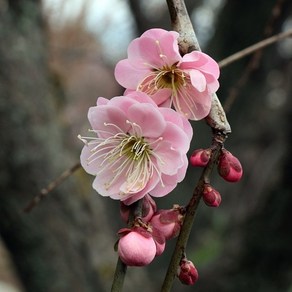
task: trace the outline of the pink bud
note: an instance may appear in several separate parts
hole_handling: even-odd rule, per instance
[[[211,155],[211,149],[196,149],[192,154],[190,158],[190,162],[192,166],[203,167],[207,165],[210,159]]]
[[[179,233],[182,223],[184,216],[183,217],[184,209],[178,206],[173,206],[175,207],[169,210],[160,210],[156,213],[154,215],[150,221],[150,224],[162,234],[166,240],[176,237]]]
[[[228,151],[225,149],[223,149],[219,159],[218,167],[218,171],[221,177],[225,179],[226,181],[231,182],[236,182],[240,180],[242,176],[243,172],[243,170],[240,161]]]
[[[197,270],[192,262],[186,259],[182,259],[180,263],[180,265],[177,272],[177,275],[179,279],[183,284],[188,285],[193,285],[198,279],[198,274]]]
[[[142,200],[143,200],[142,211],[142,220],[145,222],[149,222],[155,212],[156,212],[157,208],[155,201],[153,200],[151,196],[147,194]],[[127,223],[129,218],[130,208],[131,210],[131,205],[128,205],[124,204],[121,200],[120,205],[120,214],[123,220]]]
[[[118,243],[118,253],[122,262],[129,266],[143,266],[147,265],[152,262],[156,254],[156,245],[154,240],[152,236],[148,231],[141,227],[135,227],[131,229],[122,228],[119,232],[121,236]]]
[[[220,205],[221,201],[221,197],[220,193],[211,186],[209,184],[205,184],[203,192],[203,199],[206,205],[212,207],[217,207]]]

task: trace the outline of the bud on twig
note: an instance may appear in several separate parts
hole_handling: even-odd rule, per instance
[[[203,191],[203,200],[207,206],[214,207],[219,207],[219,206],[221,202],[221,197],[220,193],[211,186],[209,184],[205,184]]]
[[[185,258],[183,259],[182,259],[178,268],[177,275],[179,279],[181,282],[182,283],[186,285],[194,285],[194,284],[198,279],[198,273],[196,268],[193,263]]]
[[[243,170],[240,161],[228,151],[226,149],[222,149],[222,151],[220,157],[219,156],[218,171],[219,173],[222,178],[229,182],[237,182],[241,179],[243,172]]]

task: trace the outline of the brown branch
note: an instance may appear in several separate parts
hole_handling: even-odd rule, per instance
[[[204,169],[200,178],[194,190],[193,195],[187,207],[187,211],[184,220],[180,233],[178,237],[174,251],[161,289],[162,292],[169,292],[171,289],[181,258],[185,255],[186,251],[186,247],[188,240],[189,236],[191,232],[195,217],[197,208],[198,208],[202,195],[203,190],[205,183],[209,183],[211,174],[214,167],[218,159],[218,157],[223,146],[223,144],[227,137],[226,135],[222,135],[218,132],[214,137],[213,142],[211,147],[212,151],[210,161]]]
[[[218,62],[220,68],[226,67],[228,65],[235,62],[244,57],[264,48],[279,41],[287,38],[292,37],[292,29],[289,30],[275,35],[269,38],[263,40],[240,51]]]
[[[77,163],[69,169],[65,170],[60,176],[53,181],[48,184],[48,186],[42,189],[39,194],[34,197],[27,205],[23,210],[25,211],[23,212],[30,212],[35,206],[39,204],[39,202],[47,196],[47,195],[61,184],[70,176],[81,167],[81,164],[79,162]]]
[[[206,120],[206,121],[213,131],[212,153],[210,161],[204,169],[200,178],[194,190],[193,195],[187,207],[187,211],[185,217],[170,263],[163,283],[161,291],[166,292],[170,291],[181,259],[184,255],[186,251],[186,247],[195,217],[198,206],[202,195],[204,184],[209,182],[211,173],[218,159],[219,154],[227,137],[227,134],[231,132],[231,129],[221,104],[216,94],[213,94],[211,110]],[[200,50],[200,48],[195,34],[183,0],[166,0],[167,2],[171,18],[173,29],[180,33],[179,44],[182,55],[193,50]]]
[[[181,53],[183,55],[190,52],[194,50],[201,50],[197,39],[190,19],[184,2],[183,0],[166,0],[168,7],[172,24],[173,29],[179,33],[178,41]],[[212,101],[211,110],[209,114],[205,119],[209,126],[214,129],[221,132],[226,134],[231,133],[231,128],[226,117],[225,112],[216,94],[212,94]]]

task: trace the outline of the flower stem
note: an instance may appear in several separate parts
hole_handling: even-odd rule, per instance
[[[211,147],[212,151],[210,161],[204,169],[200,178],[194,190],[193,195],[187,207],[186,213],[182,227],[176,243],[176,244],[169,266],[160,292],[170,292],[175,277],[177,272],[177,269],[181,260],[185,255],[186,246],[187,244],[192,227],[195,217],[197,209],[199,205],[205,183],[209,183],[211,173],[217,161],[224,142],[227,136],[218,132],[214,134],[213,142]]]
[[[112,285],[111,292],[121,292],[123,288],[124,281],[127,270],[127,265],[126,265],[122,262],[120,258],[118,258],[117,262],[113,281]],[[142,217],[142,213],[143,199],[140,200],[132,204],[130,212],[129,217],[128,227],[131,228],[136,217]]]
[[[118,292],[122,291],[123,286],[126,273],[127,269],[127,265],[126,265],[122,262],[120,258],[118,258],[118,259],[114,276],[114,279],[112,285],[111,292]]]

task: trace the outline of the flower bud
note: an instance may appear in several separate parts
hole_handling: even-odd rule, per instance
[[[236,182],[240,180],[242,176],[243,172],[243,170],[240,161],[228,151],[225,149],[223,149],[219,159],[218,167],[218,171],[221,177],[224,179],[229,182]]]
[[[129,266],[143,266],[147,265],[152,262],[155,256],[157,251],[155,242],[150,232],[145,229],[141,227],[134,227],[131,229],[124,228],[119,231],[120,238],[118,244],[118,252],[119,256],[123,263]]]
[[[190,163],[192,166],[203,167],[207,165],[210,159],[211,155],[211,149],[196,149],[192,154],[190,158]]]
[[[193,285],[198,279],[198,273],[193,263],[185,258],[181,260],[180,265],[178,268],[177,275],[179,279],[181,282],[182,283],[186,285]]]
[[[142,209],[142,220],[145,222],[149,222],[155,212],[156,212],[157,208],[155,201],[153,200],[151,196],[147,194],[142,200],[143,200]],[[121,200],[120,205],[120,214],[124,222],[125,220],[126,224],[128,222],[131,206],[132,205],[128,205],[124,204]]]
[[[221,201],[221,197],[220,193],[211,186],[209,184],[205,184],[203,191],[203,199],[206,205],[212,207],[217,207],[220,205]]]
[[[150,224],[162,234],[166,240],[176,237],[179,233],[182,223],[184,217],[183,212],[184,214],[184,209],[178,206],[174,206],[172,209],[168,210],[160,210],[156,213],[154,215],[150,221]]]

